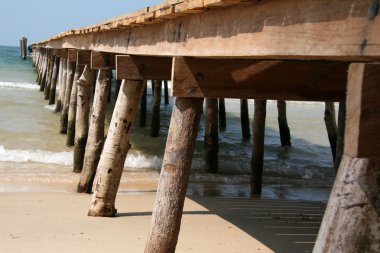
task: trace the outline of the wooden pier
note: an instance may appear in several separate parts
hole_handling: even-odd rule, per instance
[[[380,94],[380,21],[378,0],[250,0],[168,0],[159,5],[149,7],[90,26],[67,31],[32,45],[32,58],[38,73],[38,83],[50,101],[54,101],[56,83],[60,86],[56,109],[61,112],[61,133],[68,133],[67,145],[75,145],[75,172],[82,172],[77,191],[90,193],[93,184],[93,194],[89,216],[112,216],[116,214],[115,200],[125,159],[129,149],[129,140],[139,104],[146,104],[146,80],[153,80],[155,97],[158,101],[161,94],[162,83],[171,80],[174,104],[149,235],[145,252],[174,252],[177,243],[189,174],[204,98],[206,98],[207,134],[206,145],[209,172],[217,172],[217,145],[218,115],[221,115],[221,129],[226,128],[222,114],[217,109],[218,99],[231,98],[242,99],[243,116],[247,112],[246,99],[255,99],[253,134],[252,176],[253,194],[261,194],[262,182],[266,100],[279,100],[279,124],[286,132],[290,132],[284,114],[286,100],[333,102],[340,102],[339,121],[336,152],[343,156],[313,252],[380,252],[380,112],[378,98]],[[109,70],[116,70],[116,78],[122,81],[110,127],[106,140],[104,134],[104,112],[109,90]],[[89,100],[96,69],[97,73],[95,97],[90,123],[86,119],[89,113]],[[152,125],[151,136],[160,134],[156,119]],[[285,133],[283,145],[290,145],[290,133]],[[159,117],[159,102],[155,101],[155,117]],[[245,116],[244,123],[244,138],[248,138]]]

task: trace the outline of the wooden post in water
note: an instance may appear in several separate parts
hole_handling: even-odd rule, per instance
[[[313,253],[356,252],[379,252],[380,246],[380,206],[379,202],[380,190],[380,116],[379,106],[380,84],[380,64],[362,63],[350,64],[348,78],[346,107],[347,113],[345,133],[345,140],[344,155],[340,165],[314,248]]]
[[[161,97],[162,85],[162,81],[160,80],[154,80],[152,85],[154,85],[153,103],[152,114],[151,127],[150,136],[153,137],[157,137],[159,136],[160,128],[160,111]]]
[[[152,217],[151,226],[145,249],[145,253],[157,252],[158,253],[171,253],[175,252],[177,242],[181,223],[183,208],[193,155],[201,113],[203,99],[197,98],[176,98],[174,102],[173,110],[161,172]]]
[[[246,99],[241,99],[240,102],[240,108],[241,124],[242,134],[243,140],[249,140],[251,136],[250,129],[249,115],[248,104],[248,100]]]
[[[219,148],[218,141],[218,98],[206,98],[205,124],[204,148],[205,152],[205,168],[207,172],[214,173],[218,173],[218,152]]]
[[[225,100],[224,98],[220,98],[219,101],[219,130],[224,131],[226,128],[226,115],[225,104]]]
[[[336,152],[337,134],[337,127],[335,115],[335,109],[334,102],[325,102],[325,106],[324,119],[327,131],[333,158],[334,163],[335,161]]]
[[[56,86],[59,74],[60,66],[60,57],[59,59],[56,55],[54,58],[54,64],[52,77],[51,82],[51,86],[49,96],[49,105],[53,105],[55,103],[56,91]]]
[[[64,97],[61,114],[61,119],[60,132],[61,134],[65,134],[67,133],[68,119],[68,112],[69,110],[71,90],[72,88],[76,65],[75,62],[71,62],[69,58],[67,58],[67,66],[66,77],[65,88]]]
[[[22,38],[20,41],[20,45],[21,57],[23,60],[26,60],[27,54],[27,38],[23,37]]]
[[[49,57],[49,62],[47,74],[46,83],[44,91],[44,99],[47,100],[49,99],[49,97],[51,86],[51,81],[53,73],[54,63],[54,56],[52,53]]]
[[[108,79],[109,77],[107,69],[99,69],[98,72],[96,87],[93,104],[92,112],[89,129],[87,142],[85,152],[83,167],[80,180],[78,187],[78,192],[85,193],[91,193],[92,189],[92,184],[95,177],[96,171],[98,165],[104,142],[104,125],[107,101],[108,94],[109,90],[109,83]]]
[[[47,73],[48,63],[49,54],[49,50],[46,50],[46,52],[44,58],[44,62],[42,67],[42,71],[39,86],[40,84],[40,89],[39,89],[41,92],[44,91],[45,86],[46,82]]]
[[[336,155],[334,165],[334,166],[336,173],[339,167],[339,166],[342,159],[344,148],[344,133],[345,129],[346,113],[346,102],[341,102],[339,103],[338,120],[338,127],[337,136],[336,151]]]
[[[66,85],[67,73],[67,56],[64,52],[66,51],[61,51],[61,61],[60,66],[61,70],[60,71],[59,88],[59,92],[58,99],[56,105],[55,112],[61,112],[62,110],[63,105],[65,96]]]
[[[169,105],[169,96],[168,85],[168,81],[166,80],[164,80],[164,97],[165,105]]]
[[[253,150],[251,163],[252,179],[252,188],[251,193],[254,195],[261,195],[262,189],[263,166],[264,154],[265,125],[266,115],[266,108],[267,100],[255,100],[254,105],[253,133]]]
[[[71,91],[69,107],[68,118],[68,123],[67,134],[66,145],[70,147],[70,146],[74,146],[75,134],[75,127],[77,108],[77,82],[80,77],[82,74],[84,67],[83,65],[76,64],[76,68]]]
[[[85,149],[87,142],[89,127],[90,98],[91,94],[91,90],[95,77],[95,70],[91,70],[89,65],[86,65],[81,76],[77,82],[77,110],[76,114],[75,135],[74,154],[74,158],[73,171],[77,173],[82,172],[83,164],[84,163]],[[77,188],[85,188],[81,186],[82,177],[79,184]]]
[[[147,102],[147,82],[148,81],[144,80],[144,90],[141,101],[140,106],[139,126],[140,127],[145,127],[146,125],[146,120]]]
[[[286,106],[286,102],[283,100],[277,100],[278,117],[278,121],[280,137],[281,146],[285,147],[286,146],[291,146],[291,138],[290,131],[287,120]]]
[[[106,140],[103,152],[100,159],[94,185],[94,191],[91,206],[88,215],[91,216],[95,216],[110,217],[115,215],[117,211],[115,207],[115,201],[126,157],[130,147],[129,141],[132,127],[137,113],[139,104],[143,93],[144,87],[143,81],[124,80],[115,107],[110,126],[108,137]]]

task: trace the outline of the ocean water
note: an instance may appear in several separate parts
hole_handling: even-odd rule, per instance
[[[35,82],[36,74],[30,60],[22,61],[19,55],[18,47],[0,47],[0,192],[27,191],[73,191],[79,176],[71,172],[73,160],[73,149],[65,146],[65,135],[58,134],[59,124],[59,114],[54,112],[54,106],[48,106]],[[326,201],[329,194],[334,176],[333,163],[323,118],[324,103],[287,102],[288,120],[292,138],[292,147],[281,147],[278,129],[276,101],[268,101],[265,141],[264,176],[263,196],[270,198],[298,199]],[[193,159],[188,194],[193,195],[232,196],[249,197],[250,162],[252,150],[252,141],[243,141],[241,136],[240,117],[240,100],[226,100],[227,122],[227,129],[219,134],[219,155],[220,173],[213,175],[204,172],[203,149],[204,119],[202,118]],[[126,162],[120,190],[121,194],[155,190],[164,151],[173,101],[171,97],[169,105],[161,105],[161,126],[160,137],[152,139],[149,135],[150,112],[148,109],[146,128],[134,127],[131,142],[132,148],[129,153]],[[115,97],[113,93],[112,102],[108,105],[106,124],[110,123]],[[151,89],[148,84],[148,108],[152,108],[152,98]],[[250,117],[252,122],[253,101],[249,101]]]

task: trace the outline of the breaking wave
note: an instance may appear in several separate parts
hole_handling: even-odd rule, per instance
[[[31,83],[27,83],[9,82],[1,82],[0,80],[0,87],[10,88],[14,88],[25,89],[35,90],[39,89],[39,86],[37,84]]]

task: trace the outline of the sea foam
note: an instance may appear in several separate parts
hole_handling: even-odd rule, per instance
[[[0,87],[10,88],[14,88],[25,89],[35,90],[39,89],[39,86],[36,84],[32,83],[28,83],[10,82],[1,82],[0,80]]]

